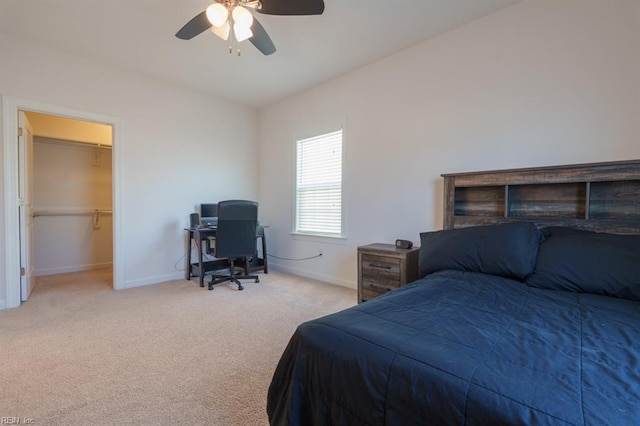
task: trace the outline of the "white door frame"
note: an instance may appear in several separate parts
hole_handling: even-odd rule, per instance
[[[23,128],[22,136],[18,138],[18,154],[19,162],[18,169],[19,173],[18,184],[20,201],[19,216],[19,221],[21,269],[21,301],[23,302],[27,300],[33,289],[35,280],[34,271],[34,256],[33,231],[34,227],[33,210],[33,177],[34,173],[33,166],[34,165],[33,158],[33,130],[29,119],[24,111],[19,111],[18,116],[18,126]]]
[[[61,107],[4,95],[2,99],[2,108],[4,191],[4,230],[5,270],[3,279],[5,292],[4,297],[5,304],[4,308],[11,308],[19,306],[21,302],[20,279],[20,257],[18,193],[18,110],[37,112],[104,124],[112,126],[113,132],[112,166],[113,224],[113,289],[124,289],[124,268],[122,242],[122,225],[123,221],[120,196],[121,192],[121,151],[122,123],[119,118]]]

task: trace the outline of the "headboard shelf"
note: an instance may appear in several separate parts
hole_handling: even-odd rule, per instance
[[[513,221],[531,221],[543,226],[568,226],[603,232],[628,233],[640,233],[640,160],[545,167],[452,174],[443,174],[445,186],[445,206],[444,229]]]
[[[504,186],[485,186],[481,187],[458,187],[455,193],[455,214],[461,216],[504,216],[506,195]]]
[[[573,183],[510,185],[508,187],[508,217],[555,217],[585,219],[587,186],[580,182],[571,182]]]

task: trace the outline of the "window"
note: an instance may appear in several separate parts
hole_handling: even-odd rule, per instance
[[[343,133],[342,129],[333,132],[297,141],[296,184],[296,207],[294,232],[299,233],[339,237],[343,236],[342,218],[342,173]]]

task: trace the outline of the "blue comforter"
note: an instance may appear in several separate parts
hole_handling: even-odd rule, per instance
[[[640,303],[602,296],[530,288],[522,283],[498,276],[456,271],[442,271],[428,276],[408,286],[344,311],[302,324],[293,335],[276,369],[268,394],[267,411],[272,425],[406,425],[423,424],[446,425],[505,424],[640,425]]]

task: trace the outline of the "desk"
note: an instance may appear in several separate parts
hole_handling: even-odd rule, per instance
[[[216,227],[203,227],[201,228],[187,228],[187,242],[185,268],[185,279],[190,280],[192,276],[198,276],[200,287],[204,287],[204,277],[207,272],[227,268],[228,264],[228,259],[215,259],[207,262],[203,262],[203,252],[202,243],[205,242],[208,248],[210,238],[215,238],[216,234]],[[236,265],[245,267],[245,274],[257,271],[263,271],[268,274],[267,250],[264,226],[258,226],[257,231],[257,238],[261,238],[263,259],[259,259],[256,254],[251,262],[242,262],[242,265]],[[191,254],[192,240],[196,242],[197,252],[197,262],[191,263]]]

